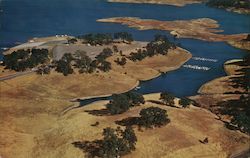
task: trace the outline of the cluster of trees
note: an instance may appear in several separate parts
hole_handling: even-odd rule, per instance
[[[91,73],[95,70],[95,66],[93,62],[92,63],[92,59],[88,56],[87,57],[87,53],[83,51],[76,51],[74,55],[74,62],[75,60],[74,66],[79,69],[79,73]]]
[[[241,79],[241,82],[242,83],[241,86],[245,89],[246,93],[250,93],[250,68],[244,68],[239,71],[241,72],[243,76],[239,78]],[[245,56],[244,57],[242,63],[243,64],[241,65],[248,66],[250,65],[250,55],[249,54]]]
[[[112,95],[112,99],[110,101],[106,106],[107,109],[112,115],[119,114],[123,113],[129,110],[130,107],[139,106],[140,104],[144,104],[145,102],[143,95],[134,91],[130,91],[122,94],[114,94]]]
[[[192,100],[189,99],[185,97],[181,97],[183,98],[180,98],[179,103],[179,105],[183,107],[183,108],[187,108],[188,107],[192,104]]]
[[[119,51],[117,46],[115,45],[113,45],[113,49],[114,53],[118,53]]]
[[[175,106],[175,101],[174,103],[175,96],[171,94],[166,92],[162,92],[160,95],[160,101],[161,99],[163,103],[168,106]]]
[[[137,138],[132,127],[125,127],[127,128],[123,131],[119,128],[115,129],[109,128],[104,129],[103,134],[104,138],[99,151],[99,157],[106,158],[113,158],[122,156],[127,154],[134,150],[135,150],[135,146],[137,141]]]
[[[152,57],[152,56],[160,54],[165,55],[167,54],[169,49],[175,49],[176,47],[176,45],[168,40],[168,38],[164,35],[155,35],[155,39],[154,40],[147,44],[146,49],[142,50],[143,49],[140,49],[136,52],[132,52],[129,57],[130,60],[135,61],[140,61],[147,57]]]
[[[113,39],[112,34],[106,33],[99,33],[95,34],[88,34],[80,36],[78,36],[79,39],[83,39],[85,44],[86,43],[93,45],[102,45],[106,44],[105,45],[109,44],[113,42]]]
[[[117,32],[116,34],[115,32],[113,36],[111,33],[102,33],[92,34],[88,34],[80,36],[78,36],[78,38],[84,40],[83,44],[84,43],[87,43],[91,45],[106,45],[114,42],[114,39],[120,39],[124,41],[122,42],[126,42],[131,43],[133,40],[132,34],[125,32]]]
[[[75,38],[70,38],[72,39],[68,39],[68,43],[71,44],[75,44],[78,40]]]
[[[248,94],[244,94],[238,99],[233,100],[229,100],[218,103],[217,106],[219,106],[218,111],[217,111],[219,114],[231,116],[232,117],[231,124],[225,124],[227,125],[225,126],[231,129],[238,129],[249,134],[250,134],[250,123],[249,125],[250,119],[250,95]],[[230,125],[234,125],[232,126],[237,128],[231,128],[233,127]]]
[[[13,52],[13,53],[5,55],[4,56],[3,61],[4,59],[4,65],[5,65],[7,69],[11,69],[17,71],[24,71],[29,68],[33,68],[40,64],[42,64],[46,63],[49,59],[49,54],[47,49],[29,49],[25,50],[21,49],[23,50],[18,50]]]
[[[74,68],[78,68],[79,69],[79,73],[91,73],[98,69],[105,72],[109,71],[111,68],[111,63],[107,61],[105,59],[113,54],[113,52],[110,48],[106,48],[95,58],[97,59],[93,60],[88,56],[86,52],[82,51],[76,51],[74,55],[73,55],[69,53],[64,54],[64,55],[60,60],[53,62],[56,64],[54,64],[56,68],[55,71],[63,73],[66,77],[68,74],[72,74],[74,71],[73,67]]]
[[[250,113],[248,112],[249,113],[245,112],[242,112],[236,115],[237,114],[235,114],[231,122],[233,124],[237,126],[240,130],[249,134],[250,134],[250,116],[249,118]]]
[[[112,158],[117,158],[126,155],[130,153],[136,149],[135,147],[137,140],[137,138],[134,131],[132,127],[128,126],[123,131],[119,126],[115,129],[109,127],[104,129],[103,132],[103,139],[101,140],[96,140],[91,142],[87,141],[83,142],[73,142],[74,146],[79,148],[83,150],[88,153],[87,157],[91,157]]]
[[[243,57],[243,63],[246,67],[248,65],[249,67],[250,63],[250,55],[249,54]],[[249,38],[250,40],[250,35]]]
[[[240,99],[236,99],[224,101],[217,104],[218,110],[215,111],[219,114],[225,115],[228,115],[232,117],[231,123],[233,127],[229,124],[225,124],[228,126],[227,127],[234,129],[238,129],[249,134],[250,134],[250,123],[249,125],[250,119],[250,72],[250,68],[246,67],[250,65],[250,56],[249,54],[244,57],[242,61],[238,61],[237,63],[232,63],[246,68],[239,69],[238,71],[237,69],[238,75],[230,78],[231,82],[231,85],[235,88],[241,87],[246,91],[242,92],[236,92],[241,95]]]
[[[145,128],[159,127],[165,125],[170,122],[170,119],[168,118],[167,111],[163,109],[156,107],[148,107],[150,108],[142,109],[140,112],[140,117],[139,122],[140,126],[147,127]]]
[[[127,59],[124,57],[120,57],[122,58],[117,58],[115,61],[117,64],[122,66],[126,64],[127,63]]]
[[[97,56],[96,57],[97,60],[101,62],[102,61],[103,61],[108,57],[112,56],[113,52],[110,48],[104,48],[102,52]]]
[[[242,82],[243,84],[242,85],[246,92],[247,93],[249,94],[250,92],[250,68],[246,68],[242,69],[243,76],[242,78]],[[244,65],[248,65],[249,67],[250,63],[250,56],[249,54],[247,55],[243,58],[243,61]]]
[[[105,60],[109,57],[112,56],[113,52],[110,48],[106,48],[95,58],[97,59],[92,62],[94,62],[96,67],[102,71],[106,72],[110,70],[111,68],[111,63]]]
[[[239,70],[237,70],[239,75],[237,76],[232,77],[230,78],[232,82],[232,86],[235,88],[236,88],[240,87],[244,89],[246,93],[250,93],[250,68],[244,66],[249,66],[250,64],[250,56],[249,54],[247,55],[243,58],[243,61],[239,61],[239,62],[233,64],[236,64],[240,66],[241,66],[245,67]]]
[[[162,100],[162,101],[165,105],[174,107],[175,105],[175,101],[174,103],[175,96],[171,94],[166,92],[162,92],[160,95],[160,100]],[[183,107],[184,108],[185,108],[191,105],[192,104],[192,100],[191,100],[187,98],[183,97],[179,99],[179,105]]]
[[[243,76],[239,78],[241,79],[241,85],[245,90],[246,93],[250,93],[250,68],[244,68],[246,69],[242,69]]]
[[[58,72],[63,73],[64,76],[67,76],[68,74],[72,74],[74,71],[72,67],[72,63],[71,62],[73,61],[73,57],[70,53],[66,53],[61,59],[55,62],[55,65],[56,69],[54,69]]]
[[[250,35],[249,33],[246,39],[243,40],[246,41],[250,41]]]
[[[220,7],[227,8],[231,7],[238,8],[245,8],[249,9],[250,7],[250,1],[248,0],[209,0],[207,3],[207,5],[215,7]]]
[[[50,74],[51,70],[51,67],[47,65],[42,65],[38,67],[36,72],[38,72],[36,73],[42,75],[46,74]]]
[[[116,121],[117,124],[124,126],[129,126],[138,125],[140,129],[142,127],[149,128],[160,127],[169,123],[170,121],[169,117],[168,119],[167,111],[158,107],[150,107],[148,108],[142,109],[139,114],[141,116],[139,117],[129,117],[119,121]]]
[[[124,41],[122,42],[126,42],[131,43],[133,40],[133,38],[132,34],[131,34],[127,32],[116,32],[118,33],[114,33],[114,39],[120,39]]]

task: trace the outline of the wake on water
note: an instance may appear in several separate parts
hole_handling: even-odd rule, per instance
[[[183,67],[197,70],[202,70],[207,71],[211,69],[211,68],[203,66],[196,65],[192,65],[186,64],[184,65],[183,66]]]
[[[217,62],[218,60],[217,59],[213,59],[200,57],[194,57],[191,59],[196,60],[204,61],[213,62]]]
[[[184,65],[183,66],[183,67],[192,69],[199,70],[207,71],[211,69],[210,67],[195,65],[186,64]],[[201,57],[192,57],[193,60],[196,60],[208,62],[218,62],[218,60],[216,59],[207,58]]]

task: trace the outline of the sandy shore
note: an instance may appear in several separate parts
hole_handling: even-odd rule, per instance
[[[206,83],[202,85],[198,91],[199,95],[193,96],[189,98],[196,100],[194,101],[196,101],[203,107],[212,111],[215,109],[215,113],[216,112],[216,106],[219,102],[231,100],[236,100],[240,98],[241,94],[234,93],[237,92],[235,91],[243,93],[246,91],[241,88],[237,87],[239,88],[234,87],[230,84],[231,80],[230,78],[239,76],[239,72],[236,71],[239,70],[243,68],[248,68],[233,63],[236,63],[240,61],[242,61],[242,59],[233,59],[235,60],[230,60],[224,63],[224,69],[227,74],[227,76],[217,78]],[[226,117],[226,121],[228,121],[227,119]],[[247,67],[250,68],[250,66]]]
[[[246,50],[250,50],[250,41],[246,41],[243,40],[239,41],[228,41],[229,44],[237,48]]]
[[[132,85],[125,88],[124,89],[124,90],[118,92],[121,93],[126,92],[138,86],[140,81],[145,81],[153,79],[159,76],[163,73],[170,72],[168,71],[173,71],[179,68],[187,61],[192,57],[191,53],[181,48],[178,48],[174,50],[170,50],[168,54],[166,56],[160,55],[155,56],[150,58],[147,58],[141,61],[135,63],[129,60],[128,59],[126,65],[122,66],[118,65],[114,62],[120,55],[115,55],[109,58],[108,59],[112,66],[112,71],[121,73],[125,76],[127,76],[136,80],[135,84],[130,84]],[[87,99],[101,97],[107,97],[112,95],[114,93],[108,93],[106,94],[96,95],[80,97],[81,98],[74,98],[73,100],[83,99]]]
[[[116,23],[118,23],[123,25],[127,25],[130,27],[136,28],[140,30],[147,30],[154,29],[161,30],[170,31],[170,33],[178,38],[192,38],[201,40],[217,42],[226,41],[241,41],[242,39],[246,39],[247,35],[248,34],[242,34],[228,35],[218,34],[219,32],[223,32],[222,30],[218,30],[219,26],[219,24],[215,20],[207,18],[196,19],[190,20],[185,20],[167,21],[163,21],[148,19],[142,19],[135,17],[116,17],[114,18],[109,18],[96,20],[99,22]]]
[[[238,62],[242,62],[244,60],[240,59],[235,59],[227,61],[224,63],[224,71],[226,72],[227,76],[234,75],[238,74],[237,70],[241,69],[242,67],[238,65],[234,64],[234,63]]]
[[[201,3],[205,1],[203,0],[108,0],[108,2],[123,3],[137,3],[142,4],[140,3],[153,4],[162,4],[171,5],[175,6],[182,7],[188,4]]]
[[[243,61],[240,59],[233,59],[235,60],[230,60],[224,63],[224,69],[228,76],[226,76],[218,78],[215,79],[202,85],[202,86],[198,91],[199,94],[221,94],[230,93],[234,93],[237,91],[243,93],[245,90],[242,88],[236,88],[232,86],[231,82],[231,78],[239,76],[239,73],[236,71],[239,70],[242,68],[248,68],[246,67],[245,67],[233,64],[234,63],[239,61]],[[250,66],[247,67],[250,68]]]

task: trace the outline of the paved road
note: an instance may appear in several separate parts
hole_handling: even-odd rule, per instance
[[[231,158],[250,158],[250,149],[247,150],[232,156]]]
[[[9,75],[1,77],[0,76],[0,81],[3,81],[11,79],[22,76],[30,74],[35,72],[37,69],[33,69],[33,70],[22,72],[18,72],[14,74]]]
[[[244,151],[234,153],[229,157],[232,158],[250,158],[250,143],[249,146],[248,145],[245,149],[241,149]]]

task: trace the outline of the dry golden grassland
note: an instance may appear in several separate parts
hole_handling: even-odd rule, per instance
[[[34,73],[0,82],[0,97],[1,101],[0,108],[0,120],[1,126],[0,137],[1,141],[0,146],[0,155],[5,158],[10,158],[56,157],[80,157],[82,152],[73,147],[70,143],[77,139],[88,138],[98,138],[97,132],[101,133],[101,129],[95,130],[89,127],[88,120],[91,122],[97,118],[86,113],[80,112],[76,115],[70,116],[62,116],[63,112],[69,107],[76,105],[68,100],[75,98],[104,95],[115,93],[121,93],[131,89],[138,85],[138,80],[145,80],[153,78],[159,75],[161,71],[166,71],[173,70],[178,68],[191,57],[190,53],[182,49],[178,48],[175,54],[172,50],[167,56],[157,56],[145,59],[144,61],[134,63],[129,61],[127,65],[123,67],[117,65],[114,61],[115,57],[108,58],[112,63],[112,70],[107,73],[80,74],[76,73],[66,77],[54,71],[49,75],[45,75],[41,76]],[[93,135],[85,137],[84,131]],[[2,74],[6,76],[7,71]],[[107,120],[107,124],[112,124]]]
[[[249,137],[239,132],[226,129],[221,121],[217,120],[217,116],[203,109],[191,106],[189,109],[181,109],[169,107],[148,102],[144,105],[130,109],[129,111],[123,114],[112,116],[94,116],[86,111],[99,110],[103,109],[107,101],[99,101],[83,107],[71,110],[64,114],[61,113],[63,108],[70,106],[71,103],[61,99],[49,98],[37,99],[28,100],[28,96],[25,100],[24,95],[11,99],[4,98],[4,102],[9,104],[1,107],[1,126],[2,124],[0,151],[2,156],[6,158],[18,157],[19,158],[42,158],[46,157],[50,158],[59,157],[65,158],[72,157],[84,157],[84,152],[72,145],[73,142],[78,141],[101,139],[103,128],[110,127],[116,127],[115,121],[130,117],[138,116],[139,111],[143,108],[154,106],[162,108],[167,110],[171,122],[164,127],[140,131],[134,126],[138,140],[136,146],[136,150],[126,157],[136,158],[155,157],[202,157],[227,157],[234,151],[247,147],[248,143],[247,141]],[[145,95],[145,100],[159,100],[160,94]],[[204,145],[198,141],[203,140],[207,136],[209,139],[209,143]],[[95,127],[90,125],[98,121],[99,125]],[[35,97],[31,93],[30,97]],[[175,102],[178,104],[176,98]]]

